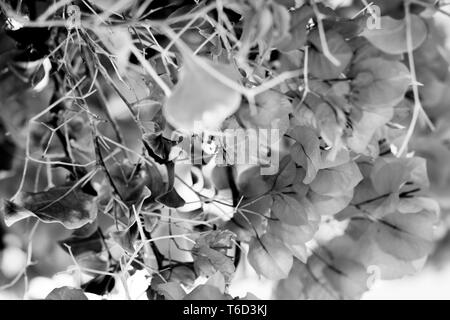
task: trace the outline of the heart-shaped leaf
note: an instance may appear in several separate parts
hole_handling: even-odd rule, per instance
[[[380,24],[380,28],[365,29],[362,35],[368,39],[374,46],[383,51],[390,54],[400,54],[408,51],[406,37],[407,28],[405,20],[397,20],[387,16],[379,17]],[[425,41],[428,31],[425,23],[418,15],[411,15],[411,24],[412,46],[412,50],[416,49]]]
[[[47,295],[46,300],[88,300],[86,296],[82,290],[78,289],[72,288],[66,286],[64,287],[57,288],[53,290]]]
[[[35,193],[23,192],[16,198],[14,202],[5,200],[3,208],[6,226],[10,226],[20,220],[33,216],[39,218],[42,222],[49,223],[58,222],[68,229],[76,229],[94,221],[97,215],[97,206],[93,196],[87,194],[78,189],[71,186],[61,186],[52,188],[47,191],[39,192]]]

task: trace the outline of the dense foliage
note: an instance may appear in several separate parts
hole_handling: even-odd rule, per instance
[[[229,292],[237,270],[248,264],[263,278],[273,280],[274,299],[358,299],[371,286],[374,274],[379,279],[394,279],[420,271],[434,246],[434,228],[439,220],[440,206],[436,200],[447,190],[449,171],[448,131],[445,121],[448,107],[449,61],[443,48],[444,37],[433,17],[443,12],[438,1],[413,0],[373,1],[374,6],[358,1],[348,6],[333,6],[333,1],[279,0],[109,1],[4,0],[0,2],[0,165],[3,197],[2,212],[6,227],[31,222],[27,264],[13,284],[33,269],[33,235],[41,225],[58,223],[64,227],[64,238],[55,239],[73,265],[70,271],[80,276],[80,289],[63,288],[52,292],[48,299],[84,298],[84,292],[106,296],[118,286],[124,286],[127,297],[136,297],[127,290],[127,279],[139,273],[148,299],[233,299]],[[220,137],[217,132],[259,132],[246,135],[236,144]],[[233,161],[252,146],[258,146],[258,154],[246,164]],[[431,161],[432,197],[426,159]]]

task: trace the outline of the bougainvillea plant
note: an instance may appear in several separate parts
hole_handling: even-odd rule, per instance
[[[431,81],[445,78],[449,70],[432,17],[442,11],[439,1],[406,0],[359,2],[343,8],[330,1],[300,0],[140,0],[12,1],[2,0],[0,22],[0,116],[1,172],[8,172],[19,180],[10,185],[2,204],[2,216],[7,227],[31,221],[30,244],[38,225],[58,223],[71,232],[65,239],[54,239],[72,260],[70,272],[79,277],[79,288],[63,288],[52,292],[48,299],[84,298],[84,292],[107,297],[118,286],[124,286],[127,298],[134,297],[127,289],[127,279],[141,273],[147,299],[234,299],[229,290],[242,267],[253,269],[263,279],[271,281],[274,299],[359,299],[371,286],[374,273],[380,279],[394,279],[420,271],[433,247],[433,229],[439,218],[439,204],[430,195],[426,161],[411,148],[418,132],[436,132],[436,118],[429,117],[421,100],[431,101],[438,93],[426,91],[423,74]],[[14,280],[27,279],[27,268],[33,265],[31,244],[26,269]],[[246,298],[258,297],[258,293],[250,291]]]

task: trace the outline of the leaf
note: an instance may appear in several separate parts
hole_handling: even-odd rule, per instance
[[[243,25],[243,29],[242,34],[240,40],[244,46],[249,48],[255,44],[259,41],[263,40],[270,31],[273,26],[273,18],[274,18],[270,9],[268,6],[260,6],[259,8],[248,10],[244,14]]]
[[[142,139],[148,153],[157,163],[161,164],[165,164],[171,161],[169,158],[170,152],[173,146],[174,146],[181,142],[181,139],[177,141],[170,140],[163,136],[162,132],[150,132],[152,133],[147,133],[143,135]]]
[[[128,204],[135,204],[140,198],[149,178],[145,169],[145,166],[138,164],[134,164],[127,159],[122,162],[117,162],[109,169],[109,173],[122,199]]]
[[[301,203],[295,198],[289,195],[281,193],[273,195],[273,203],[271,209],[272,214],[283,222],[290,225],[303,225],[307,223],[307,214],[305,209]]]
[[[289,127],[289,115],[292,111],[292,106],[288,98],[279,92],[269,90],[257,95],[255,99],[257,114],[253,115],[248,104],[239,109],[238,114],[239,118],[246,128],[263,129],[279,129],[280,136],[284,134]]]
[[[375,240],[379,245],[382,250],[402,260],[414,260],[425,256],[430,253],[433,247],[433,226],[436,221],[436,216],[430,213],[424,212],[410,214],[397,213],[391,214],[384,217],[376,224],[376,231],[374,231]]]
[[[342,144],[342,137],[344,129],[345,121],[345,115],[343,111],[337,108],[333,108],[330,104],[324,103],[320,103],[315,109],[314,115],[316,119],[317,126],[320,130],[320,135],[326,145],[332,148],[333,155],[334,158],[334,154],[341,150]]]
[[[166,300],[182,300],[186,295],[186,293],[178,282],[166,282],[168,283],[163,283],[159,284],[156,286],[156,290],[165,297]]]
[[[347,137],[347,144],[349,148],[358,153],[369,154],[368,146],[373,137],[377,130],[390,121],[394,113],[394,110],[389,108],[378,108],[373,110],[364,110],[362,114],[362,118],[358,121],[352,123],[352,129],[351,136]]]
[[[367,267],[373,265],[379,267],[381,279],[394,279],[405,275],[414,273],[423,266],[424,260],[433,247],[433,229],[438,217],[434,211],[420,211],[415,213],[405,213],[395,212],[380,218],[365,217],[360,215],[353,218],[350,222],[343,236],[333,239],[327,246],[329,252],[344,253],[348,257],[363,264]]]
[[[49,293],[46,298],[46,300],[89,300],[81,289],[79,289],[71,288],[66,286],[64,287],[56,288]]]
[[[82,272],[87,275],[94,277],[98,275],[98,272],[89,270],[95,270],[101,272],[106,272],[110,270],[110,262],[105,254],[104,255],[105,251],[101,252],[86,251],[80,254],[76,257],[77,263],[83,270]]]
[[[285,247],[281,241],[269,234],[264,234],[259,240],[254,237],[250,243],[248,257],[248,261],[258,274],[262,275],[267,278],[273,280],[279,280],[287,277],[292,266],[293,262],[293,257],[289,250]]]
[[[216,287],[209,285],[199,285],[193,290],[188,294],[185,296],[183,300],[231,300],[231,296],[228,295],[223,293]]]
[[[273,183],[272,179],[267,176],[262,176],[260,173],[261,168],[258,166],[253,166],[237,174],[236,183],[238,188],[241,193],[245,196],[249,198],[258,196],[266,193],[271,190]]]
[[[280,240],[285,244],[296,245],[302,245],[311,240],[317,230],[317,225],[310,224],[299,226],[294,226],[278,221],[270,220],[268,224],[268,231],[266,231]]]
[[[372,171],[370,176],[374,189],[379,195],[383,195],[398,192],[403,185],[407,182],[414,183],[414,185],[410,188],[416,188],[417,186],[428,187],[428,179],[425,159],[417,157],[403,159],[393,158],[382,158],[377,160]]]
[[[369,274],[361,263],[355,261],[344,257],[334,257],[330,265],[326,266],[323,272],[324,276],[338,293],[346,299],[359,299],[363,293],[368,290],[367,281]]]
[[[199,66],[194,59],[186,55],[184,57],[184,64],[180,71],[180,75],[179,80],[170,96],[167,100],[163,108],[163,113],[169,123],[177,129],[189,132],[200,131],[207,129],[212,130],[218,129],[222,122],[239,108],[241,100],[241,94],[219,80]],[[207,64],[216,72],[233,83],[238,78],[236,70],[231,65],[217,64],[213,64],[207,60],[200,57],[195,60],[202,59],[202,63]]]
[[[127,228],[123,230],[119,231],[114,231],[110,233],[110,234],[112,238],[119,246],[130,254],[133,254],[135,250],[134,247],[135,241],[137,240],[138,234],[138,226],[136,222],[134,222]]]
[[[198,239],[192,250],[194,257],[194,266],[199,273],[208,276],[212,276],[218,271],[223,275],[227,283],[229,283],[235,271],[235,267],[231,258],[226,255],[228,249],[232,248],[234,240],[237,236],[228,230],[217,230],[205,234]]]
[[[151,166],[149,164],[145,164],[145,168],[146,174],[145,174],[147,182],[146,185],[150,192],[150,196],[144,202],[153,201],[159,197],[167,191],[168,185],[164,180],[160,171],[159,166],[155,165]]]
[[[340,74],[346,69],[351,60],[353,54],[350,47],[341,35],[333,31],[328,31],[326,34],[326,40],[330,53],[339,61],[340,65],[338,67],[334,64],[324,55],[319,33],[316,29],[308,34],[308,40],[312,46],[311,50],[309,50],[309,58],[308,71],[314,76],[320,79],[328,80],[329,79],[339,78]]]
[[[290,157],[284,157],[281,161],[279,165],[279,171],[276,177],[275,183],[273,187],[274,190],[281,190],[286,187],[287,187],[293,183],[296,177],[296,169],[297,171],[295,164]]]
[[[97,215],[97,206],[93,196],[91,196],[71,186],[62,186],[52,188],[47,191],[34,193],[22,192],[14,202],[4,200],[4,204],[3,209],[6,225],[10,226],[16,222],[31,216],[39,218],[42,222],[49,223],[59,223],[68,229],[76,229],[94,221]]]
[[[377,161],[371,173],[371,180],[375,190],[378,194],[382,195],[389,194],[394,192],[398,192],[403,183],[406,183],[409,173],[403,163],[399,161],[388,161],[381,159]]]
[[[399,202],[398,211],[402,213],[416,213],[421,211],[425,211],[433,214],[438,218],[441,210],[439,204],[435,199],[424,197],[413,197],[411,198],[401,198]]]
[[[261,214],[256,214],[248,212],[236,212],[233,217],[233,219],[228,221],[224,226],[224,228],[229,230],[236,234],[239,241],[243,241],[248,242],[254,237],[256,232],[259,235],[264,233],[265,227],[265,220],[264,216],[268,216],[268,212],[270,211],[271,201],[272,200],[270,196],[265,196],[265,197],[251,205],[246,206],[245,209],[254,212],[260,213]]]
[[[307,30],[306,26],[310,18],[312,18],[314,14],[312,9],[309,5],[305,5],[294,11],[290,11],[291,16],[290,19],[289,35],[281,40],[279,44],[276,45],[277,49],[284,51],[290,51],[302,48],[306,42],[307,38]]]
[[[120,75],[125,75],[129,62],[131,52],[130,48],[133,44],[132,38],[128,28],[124,27],[117,28],[96,28],[95,30],[100,40],[109,52],[111,56],[111,61],[114,61],[116,69]]]
[[[349,163],[335,167],[320,170],[314,180],[310,185],[311,190],[321,195],[332,196],[339,196],[345,194],[349,189],[353,189],[363,178],[359,169],[357,165],[353,162],[349,162]]]
[[[327,245],[327,249],[336,253],[343,253],[350,258],[363,264],[366,268],[370,266],[377,266],[380,270],[380,278],[385,280],[401,278],[406,275],[412,275],[422,268],[425,260],[423,257],[417,260],[407,261],[399,259],[383,251],[374,240],[372,231],[368,230],[372,224],[367,220],[352,220],[344,235],[334,239]]]
[[[318,299],[322,300],[335,299],[336,295],[333,290],[330,289],[328,284],[322,284],[320,280],[312,272],[310,266],[294,258],[293,266],[287,278],[279,281],[274,291],[275,298],[279,300],[303,300]]]
[[[288,193],[295,192],[295,196],[297,199],[301,199],[306,196],[307,193],[309,189],[309,186],[303,183],[303,181],[306,175],[306,171],[303,168],[300,167],[296,168],[295,177],[294,181],[293,181],[291,186],[286,188],[281,191]]]
[[[98,0],[93,3],[94,5],[107,12],[111,12],[110,11],[118,2],[115,0]],[[120,6],[115,8],[116,10],[113,12],[117,13],[121,13],[130,8],[135,2],[135,0],[131,0],[127,1],[122,1],[120,2]]]
[[[270,36],[264,40],[268,43],[273,42],[277,43],[279,39],[283,39],[288,38],[290,29],[291,17],[289,10],[284,6],[273,3],[271,7],[272,11],[273,25],[270,31]]]
[[[301,244],[295,245],[285,244],[285,246],[289,249],[293,256],[295,258],[299,260],[304,263],[306,263],[308,259],[309,255],[307,246],[305,245],[307,244]]]
[[[248,293],[243,297],[238,299],[241,300],[247,301],[254,300],[260,300],[257,296],[250,292],[246,292]]]
[[[309,258],[306,264],[301,263],[296,260],[288,278],[280,282],[276,292],[284,298],[297,299],[359,299],[364,292],[367,291],[367,280],[369,276],[364,265],[356,259],[349,257],[344,247],[331,249],[327,247],[319,247],[315,252],[315,254]]]
[[[198,246],[207,246],[214,249],[218,250],[222,249],[230,249],[233,245],[235,238],[235,234],[234,234],[228,230],[215,230],[202,235],[196,242]]]
[[[279,4],[284,6],[289,9],[292,8],[296,8],[301,6],[305,3],[304,2],[303,0],[275,0],[275,2]]]
[[[360,63],[365,60],[373,58],[381,58],[387,60],[398,61],[402,61],[402,55],[394,55],[388,54],[378,49],[369,42],[366,38],[362,37],[356,37],[351,39],[350,39],[348,43],[351,47],[354,52],[354,55],[352,60],[352,64],[356,64]]]
[[[301,126],[297,126],[291,130],[288,134],[298,142],[291,147],[290,152],[292,157],[295,162],[306,170],[306,175],[303,181],[303,183],[307,184],[311,183],[314,179],[320,167],[321,159],[320,145],[320,141],[316,133],[310,128]]]
[[[235,271],[235,267],[231,258],[220,252],[204,246],[196,249],[194,248],[192,252],[194,256],[194,266],[198,274],[206,276],[210,276],[218,271],[222,273],[226,281],[230,282],[233,275]]]
[[[109,275],[96,275],[96,277],[80,286],[84,292],[87,292],[102,296],[106,294],[111,292],[114,289],[115,285],[115,279],[113,276]]]
[[[189,294],[185,296],[184,300],[230,300],[233,298],[225,292],[226,283],[223,276],[219,271],[212,276],[208,280],[204,285],[200,285],[195,288]]]
[[[175,189],[176,188],[172,188],[172,190],[158,197],[157,198],[156,200],[160,203],[168,207],[173,208],[178,208],[183,206],[186,204],[185,200],[181,197]]]
[[[0,118],[0,172],[4,170],[7,171],[12,169],[13,165],[14,156],[16,148],[16,145],[13,140],[8,134],[7,129],[4,124],[2,118]]]
[[[404,97],[411,82],[409,71],[405,65],[396,61],[390,61],[380,58],[370,58],[352,65],[349,75],[353,79],[351,83],[352,91],[350,98],[351,102],[364,110],[371,110],[379,108],[391,108],[398,104]]]
[[[101,232],[98,228],[96,231],[87,237],[74,235],[72,234],[69,238],[59,241],[61,248],[68,252],[66,245],[70,247],[72,253],[75,257],[86,252],[95,252],[100,253],[103,249],[103,240],[101,237]]]
[[[394,19],[388,16],[381,16],[379,18],[381,28],[365,29],[362,34],[366,38],[377,48],[389,54],[400,54],[408,51],[406,37],[407,28],[405,19],[399,20]],[[419,16],[411,14],[411,25],[412,47],[413,50],[417,49],[426,39],[428,31],[425,23]]]
[[[338,196],[331,196],[321,195],[311,190],[309,190],[308,194],[308,198],[312,205],[314,211],[321,215],[333,215],[339,212],[344,209],[348,206],[352,199],[354,194],[353,189],[348,189],[345,194]]]
[[[334,16],[323,20],[324,29],[327,31],[332,30],[340,34],[346,39],[350,39],[355,37],[359,35],[364,29],[367,23],[368,17],[362,14],[352,19],[343,18]]]
[[[321,150],[321,154],[320,169],[323,169],[330,168],[342,165],[347,163],[350,162],[350,156],[349,151],[345,149],[341,149],[335,154],[334,155],[334,151],[330,149],[331,150]]]
[[[186,287],[191,287],[194,283],[194,282],[197,277],[194,272],[191,268],[185,265],[179,265],[181,266],[176,266],[170,270],[169,277],[168,281],[169,280],[174,282],[178,282],[182,284]],[[152,280],[152,284],[153,282],[155,280]]]

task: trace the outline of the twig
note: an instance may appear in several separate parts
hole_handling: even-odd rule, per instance
[[[405,13],[406,31],[406,39],[408,54],[408,58],[410,70],[412,84],[412,88],[414,97],[414,106],[412,118],[407,132],[402,144],[397,154],[397,157],[401,157],[406,150],[409,142],[414,132],[414,130],[420,114],[420,112],[424,112],[422,104],[421,104],[416,74],[415,65],[413,54],[413,47],[411,25],[410,4],[410,0],[406,0],[404,4]]]
[[[342,64],[341,63],[338,59],[333,56],[329,49],[322,20],[324,19],[323,15],[319,10],[316,3],[316,0],[311,0],[311,5],[317,19],[319,35],[323,53],[326,58],[336,66],[340,66]]]

